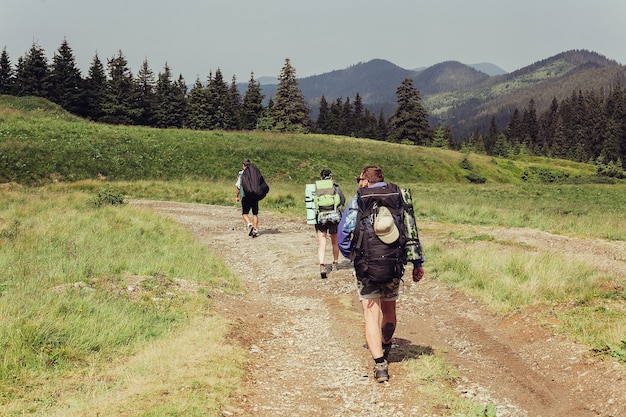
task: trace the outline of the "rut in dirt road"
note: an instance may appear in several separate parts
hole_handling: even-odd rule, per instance
[[[455,388],[460,395],[496,405],[498,417],[622,416],[626,415],[626,372],[620,363],[594,357],[587,348],[558,336],[521,314],[497,318],[474,300],[452,291],[429,276],[428,258],[425,266],[427,277],[417,285],[407,280],[398,307],[398,326],[391,355],[390,383],[378,384],[371,379],[371,358],[365,348],[360,307],[356,301],[353,278],[347,260],[326,280],[319,279],[316,256],[317,241],[311,227],[299,221],[289,221],[261,212],[260,236],[255,239],[245,237],[245,227],[237,208],[150,201],[133,201],[133,205],[149,208],[167,215],[191,230],[200,241],[207,244],[242,280],[248,289],[245,297],[212,296],[219,313],[238,324],[232,335],[248,348],[251,357],[245,384],[246,394],[227,415],[256,416],[401,416],[447,415],[445,408],[433,412],[419,392],[419,383],[408,381],[404,360],[430,354],[441,355],[458,367],[460,375]],[[547,250],[537,238],[526,230],[502,229],[508,240],[535,238],[533,250]],[[436,235],[427,231],[443,226],[433,223],[420,234],[427,256],[429,243],[435,241]],[[586,240],[580,248],[590,247]]]

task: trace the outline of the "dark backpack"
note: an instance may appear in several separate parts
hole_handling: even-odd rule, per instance
[[[385,186],[370,188],[359,188],[357,194],[358,210],[356,224],[351,243],[351,259],[353,260],[357,279],[364,283],[370,282],[383,283],[391,282],[402,277],[407,260],[405,246],[407,238],[406,228],[404,222],[404,202],[401,190],[396,184],[389,183]],[[390,244],[385,243],[375,234],[374,225],[380,209],[383,206],[387,208],[393,217],[394,224],[399,233],[399,238]]]
[[[260,171],[256,165],[250,164],[247,168],[243,170],[241,181],[241,186],[244,190],[245,196],[255,200],[261,200],[269,193],[269,186],[265,181]]]

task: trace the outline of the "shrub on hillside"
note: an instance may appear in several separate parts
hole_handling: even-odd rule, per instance
[[[89,202],[91,206],[99,208],[108,205],[116,206],[123,205],[127,203],[123,194],[118,190],[113,189],[110,185],[106,185],[104,188],[99,191],[97,195],[92,198]]]

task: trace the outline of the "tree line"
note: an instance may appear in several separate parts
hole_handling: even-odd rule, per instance
[[[287,58],[279,76],[276,92],[265,107],[261,86],[252,73],[242,98],[234,75],[228,83],[219,68],[203,83],[198,77],[190,90],[181,74],[176,78],[168,64],[156,75],[145,60],[135,76],[121,50],[104,64],[96,53],[85,77],[82,76],[68,42],[64,40],[49,63],[42,48],[35,43],[13,66],[5,47],[0,55],[0,93],[18,96],[37,96],[46,98],[74,114],[94,121],[113,124],[153,126],[159,128],[183,128],[207,130],[255,130],[295,131],[345,135],[395,141],[407,140],[414,143],[429,132],[426,112],[421,105],[419,94],[410,83],[402,87],[405,104],[403,110],[389,119],[381,112],[377,117],[365,109],[358,94],[354,100],[338,98],[330,104],[322,97],[318,120],[309,120],[309,110],[297,80],[295,69]],[[406,111],[420,110],[414,115],[423,119],[417,126],[428,129],[424,133],[411,132]]]
[[[520,154],[539,155],[595,163],[612,173],[613,167],[622,176],[626,160],[626,95],[620,86],[608,92],[578,91],[560,102],[554,99],[549,109],[538,115],[532,98],[524,110],[513,109],[506,127],[498,128],[494,114],[488,133],[475,131],[470,137],[455,140],[449,127],[439,125],[432,127],[418,91],[407,77],[396,90],[396,109],[388,117],[381,110],[377,115],[365,108],[358,92],[353,99],[338,97],[329,103],[326,97],[321,96],[317,120],[309,120],[309,109],[297,81],[295,69],[287,58],[280,74],[275,95],[265,104],[261,86],[252,73],[242,98],[235,76],[227,83],[219,68],[208,76],[204,83],[198,78],[189,90],[181,74],[176,79],[167,63],[156,75],[145,60],[135,76],[121,50],[104,64],[95,54],[85,78],[81,74],[68,41],[64,40],[49,64],[43,49],[35,43],[13,66],[5,48],[0,55],[0,94],[23,96],[31,95],[47,98],[73,114],[103,123],[206,130],[256,130],[293,131],[352,136],[401,143],[465,150],[505,157]]]
[[[476,132],[460,145],[494,156],[508,157],[520,154],[536,155],[596,164],[601,174],[624,178],[623,170],[626,166],[626,93],[620,85],[609,91],[573,91],[570,96],[560,101],[554,97],[548,109],[541,113],[537,112],[534,100],[530,99],[527,107],[522,110],[514,108],[506,125],[502,128],[497,127],[495,114],[491,119],[489,132],[485,134]]]

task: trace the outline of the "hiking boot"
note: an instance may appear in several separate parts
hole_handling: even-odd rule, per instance
[[[332,265],[331,271],[336,272],[334,271],[338,271],[339,267],[338,269],[338,262],[333,262]]]
[[[392,347],[392,343],[390,342],[388,343],[384,343],[382,344],[383,352],[383,358],[386,360],[388,360],[388,358],[390,351]]]
[[[253,225],[252,223],[248,223],[247,228],[248,226],[249,231],[248,236],[254,237],[253,236],[253,234],[254,230]]]
[[[384,382],[389,380],[388,366],[388,362],[385,360],[384,362],[380,363],[375,363],[374,370],[374,378],[378,383]]]
[[[251,229],[250,236],[253,238],[255,238],[259,236],[259,233],[257,229]]]
[[[325,265],[324,264],[320,264],[320,273],[321,279],[326,279],[327,277],[327,270]]]

